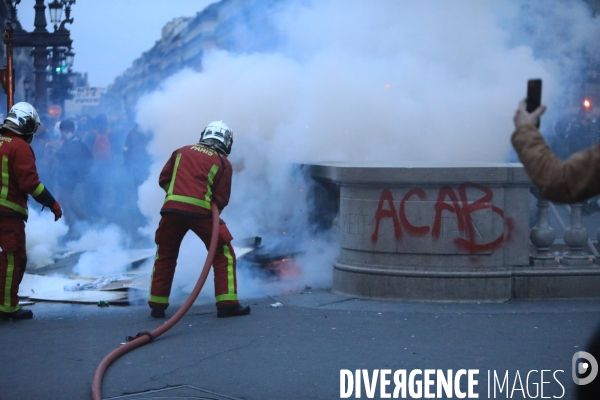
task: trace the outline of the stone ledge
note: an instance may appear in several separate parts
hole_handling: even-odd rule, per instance
[[[500,270],[422,270],[398,267],[392,270],[381,268],[351,266],[335,263],[334,270],[333,291],[337,293],[372,299],[385,299],[435,301],[507,301],[513,299],[535,299],[600,298],[600,268],[594,267],[585,268],[547,267],[513,267]]]

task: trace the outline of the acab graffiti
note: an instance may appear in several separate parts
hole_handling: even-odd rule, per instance
[[[465,182],[459,186],[457,192],[451,187],[440,187],[434,207],[434,219],[433,226],[425,225],[418,226],[411,223],[406,214],[406,202],[415,197],[422,201],[427,200],[427,194],[423,188],[412,188],[404,195],[396,212],[393,195],[389,189],[384,189],[380,197],[375,217],[375,226],[371,238],[373,244],[378,241],[380,224],[382,220],[390,218],[393,224],[395,239],[401,239],[405,233],[410,236],[421,237],[431,234],[432,239],[436,240],[440,238],[442,216],[444,212],[453,214],[456,218],[459,232],[461,236],[452,241],[457,247],[470,253],[478,253],[493,250],[501,246],[503,242],[509,240],[514,227],[514,221],[510,218],[505,218],[503,209],[491,204],[494,195],[490,188],[471,182]],[[479,244],[476,240],[476,231],[472,216],[476,211],[488,209],[503,220],[505,228],[500,235],[489,242]],[[469,201],[467,195],[467,189],[473,189],[481,192],[481,196],[475,200]]]

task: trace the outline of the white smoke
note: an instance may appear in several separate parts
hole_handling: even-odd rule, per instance
[[[55,261],[54,257],[60,247],[59,242],[60,238],[68,232],[68,228],[63,220],[54,221],[54,215],[48,210],[40,213],[34,208],[29,208],[29,214],[25,229],[26,237],[26,248],[28,260],[28,266],[35,269],[52,263]]]
[[[140,189],[140,210],[153,221],[147,232],[155,230],[163,194],[157,183],[159,170],[175,148],[197,142],[202,129],[211,121],[223,119],[234,130],[235,140],[230,158],[235,170],[231,202],[223,215],[235,238],[259,235],[271,240],[286,233],[304,250],[319,248],[317,255],[303,260],[305,275],[295,285],[328,286],[331,280],[331,265],[335,256],[327,246],[309,245],[323,239],[311,235],[305,219],[308,209],[306,183],[293,173],[292,164],[324,161],[381,162],[390,164],[411,161],[504,161],[509,154],[513,112],[525,93],[527,78],[543,78],[544,84],[543,102],[551,107],[545,121],[557,110],[552,108],[572,92],[567,84],[577,76],[583,54],[593,54],[599,25],[582,2],[552,0],[515,2],[497,1],[411,1],[322,0],[316,1],[286,1],[273,17],[279,45],[276,51],[243,54],[217,50],[204,54],[201,73],[185,69],[165,81],[160,89],[139,100],[136,119],[142,128],[152,131],[155,137],[149,148],[156,162],[149,179]],[[179,261],[178,274],[198,275],[198,251],[187,250],[185,241]],[[269,291],[240,273],[240,294]],[[237,37],[239,48],[252,37]],[[318,273],[307,272],[319,262]]]
[[[81,238],[61,244],[61,240],[67,233],[69,229],[63,219],[55,222],[53,213],[47,212],[38,212],[36,207],[30,207],[28,220],[26,224],[28,267],[34,270],[53,263],[57,260],[57,255],[61,254],[66,255],[76,253],[82,253],[77,264],[73,267],[73,272],[79,276],[93,278],[114,275],[125,272],[130,265],[130,256],[127,250],[129,243],[129,239],[122,229],[113,224],[102,227],[87,226]]]
[[[112,224],[102,228],[95,228],[91,227],[85,231],[81,238],[76,241],[71,241],[66,244],[66,249],[71,252],[82,252],[78,262],[73,269],[77,276],[95,278],[115,275],[126,271],[129,266],[129,255],[125,249],[128,247],[128,238],[118,226]]]

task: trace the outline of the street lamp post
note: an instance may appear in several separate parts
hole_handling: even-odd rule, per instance
[[[49,48],[71,48],[72,40],[70,37],[70,31],[65,28],[66,23],[72,24],[74,19],[70,17],[70,9],[75,0],[61,0],[61,4],[55,0],[51,5],[51,10],[53,10],[52,20],[55,24],[55,30],[51,33],[46,29],[47,23],[45,13],[46,6],[43,0],[36,0],[35,7],[35,16],[34,23],[35,29],[31,32],[24,31],[19,23],[16,25],[13,36],[14,47],[32,47],[33,63],[34,67],[35,81],[34,105],[38,112],[46,115],[48,107],[47,88],[48,90],[47,77],[48,73],[47,69],[48,63]],[[57,29],[59,15],[54,13],[59,10],[56,9],[58,3],[65,7],[65,12],[66,18]],[[11,18],[16,16],[16,6],[20,1],[10,0],[6,0],[11,12]]]

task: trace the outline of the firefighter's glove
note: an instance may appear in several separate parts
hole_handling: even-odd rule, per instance
[[[55,221],[58,221],[62,216],[62,210],[58,202],[56,200],[53,205],[50,208],[55,217]]]

